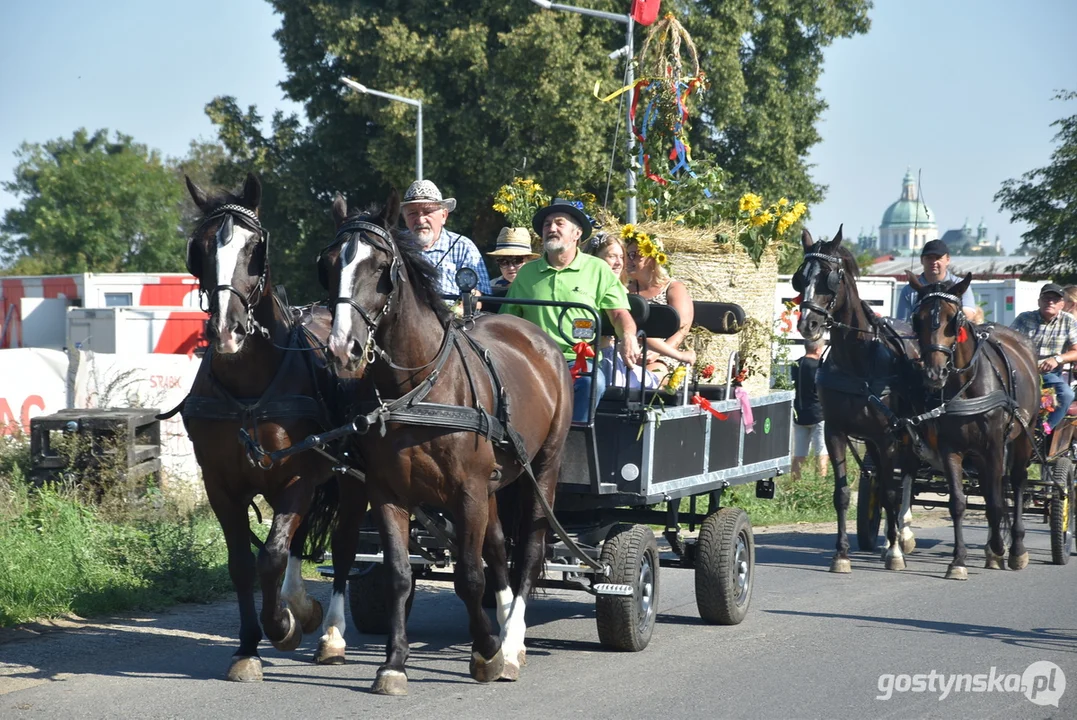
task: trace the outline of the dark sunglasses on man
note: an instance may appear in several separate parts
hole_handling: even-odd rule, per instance
[[[498,257],[496,260],[497,265],[501,267],[514,266],[519,266],[527,262],[527,258],[522,256],[513,256],[509,257]]]

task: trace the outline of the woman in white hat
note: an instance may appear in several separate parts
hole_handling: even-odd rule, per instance
[[[491,283],[495,295],[499,295],[504,293],[515,278],[521,266],[527,262],[538,257],[532,250],[530,233],[528,229],[520,227],[513,228],[505,227],[500,232],[497,238],[495,250],[488,252],[487,255],[494,257],[502,276]]]

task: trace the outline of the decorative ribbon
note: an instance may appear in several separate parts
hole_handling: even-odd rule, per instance
[[[748,393],[741,387],[736,387],[733,392],[741,407],[742,413],[742,418],[746,434],[754,432],[754,418],[750,404]]]
[[[580,341],[572,348],[576,353],[576,358],[573,366],[570,371],[571,376],[574,381],[578,379],[582,374],[587,371],[587,359],[596,357],[593,349],[586,341]]]
[[[715,410],[709,400],[700,396],[697,391],[690,399],[691,404],[697,405],[703,410],[710,413],[716,418],[723,421],[728,419],[728,415]]]
[[[959,328],[957,335],[957,343],[964,343],[968,338],[968,334],[966,329],[964,325]]]

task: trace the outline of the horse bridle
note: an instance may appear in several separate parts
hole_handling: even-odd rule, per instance
[[[262,267],[257,284],[251,292],[245,295],[232,285],[217,285],[211,291],[200,286],[200,307],[203,296],[208,295],[208,308],[200,308],[209,314],[220,291],[228,291],[238,297],[242,304],[247,317],[246,328],[248,335],[258,332],[266,338],[270,337],[269,331],[254,319],[253,311],[260,301],[267,282],[269,266],[269,232],[262,226],[256,213],[248,208],[235,204],[226,204],[219,207],[206,216],[195,231],[193,238],[199,238],[209,223],[223,216],[225,220],[218,229],[217,236],[227,227],[228,239],[225,244],[231,241],[232,232],[229,223],[237,221],[248,229],[258,233],[259,241],[266,243]],[[191,270],[191,248],[188,248],[188,270]],[[203,267],[201,275],[206,271]],[[200,283],[204,280],[199,276]]]
[[[957,368],[954,364],[954,356],[958,343],[956,339],[961,329],[967,324],[967,320],[962,309],[962,300],[957,295],[941,291],[933,291],[921,298],[919,303],[917,312],[913,317],[914,330],[919,331],[919,309],[929,300],[937,300],[931,307],[931,331],[936,331],[941,327],[940,301],[951,303],[959,309],[952,319],[954,323],[955,342],[951,345],[942,345],[934,343],[925,348],[927,352],[940,352],[947,357],[946,372],[964,373],[972,368],[979,354],[980,344],[977,343],[973,356],[967,366],[963,368]],[[975,332],[970,332],[971,337],[975,338]]]

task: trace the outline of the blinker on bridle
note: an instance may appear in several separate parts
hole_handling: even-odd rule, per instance
[[[955,295],[941,291],[933,291],[921,298],[919,306],[921,309],[928,300],[935,300],[930,309],[931,331],[937,331],[941,326],[941,302],[951,303],[959,309],[952,318],[954,325],[955,342],[950,345],[942,345],[935,342],[926,348],[927,352],[937,351],[947,356],[946,371],[964,372],[970,368],[972,363],[967,368],[957,369],[954,364],[954,355],[958,344],[962,341],[961,332],[964,328],[966,319],[962,310],[961,299]],[[918,325],[919,312],[913,318]]]
[[[825,317],[827,327],[835,324],[832,311],[837,301],[838,291],[844,278],[844,268],[840,257],[821,253],[809,252],[804,254],[804,261],[814,260],[823,265],[829,266],[836,264],[838,268],[829,270],[827,277],[827,286],[831,293],[831,298],[825,308],[806,298],[801,301],[800,308],[816,312]],[[799,288],[793,287],[803,294],[809,284],[801,280]]]
[[[217,244],[223,246],[229,244],[232,240],[233,228],[236,221],[259,235],[259,242],[264,242],[266,246],[258,282],[252,292],[245,295],[231,284],[215,286],[211,291],[200,290],[200,303],[202,293],[209,295],[209,309],[201,308],[205,313],[211,310],[220,291],[228,291],[237,296],[241,302],[247,317],[246,330],[248,335],[256,331],[266,338],[270,337],[269,331],[254,319],[253,311],[260,300],[266,286],[269,264],[269,232],[263,228],[257,214],[253,211],[240,205],[228,203],[219,207],[206,216],[195,231],[195,237],[199,237],[209,223],[223,216],[224,220],[216,233]]]

